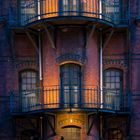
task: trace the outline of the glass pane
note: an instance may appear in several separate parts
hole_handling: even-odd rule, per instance
[[[111,76],[115,76],[115,71],[111,71]]]
[[[105,80],[105,82],[110,82],[110,77],[106,77]]]
[[[32,78],[32,84],[36,84],[37,82],[36,83],[36,78]]]
[[[26,90],[26,85],[24,83],[22,86],[22,90]]]
[[[31,77],[32,72],[31,74],[31,72],[27,72],[27,77]]]
[[[27,81],[24,77],[22,80],[22,84],[26,84]]]
[[[105,74],[105,76],[110,76],[110,72],[108,71],[106,71]]]
[[[27,80],[27,84],[28,84],[32,83],[32,79],[28,78]]]
[[[105,87],[107,88],[111,88],[111,87],[110,83],[105,83]]]
[[[113,83],[111,83],[111,89],[114,89],[115,88],[115,84]]]
[[[36,73],[34,72],[32,72],[32,77],[36,77]]]
[[[117,77],[111,77],[111,81],[109,82],[115,82],[115,78]]]
[[[116,77],[116,82],[120,82],[120,77]]]
[[[116,76],[120,77],[118,76],[120,76],[120,72],[116,72]]]
[[[120,83],[116,83],[116,88],[119,89],[120,87]]]
[[[31,90],[32,89],[30,84],[25,85],[27,86],[27,90]]]

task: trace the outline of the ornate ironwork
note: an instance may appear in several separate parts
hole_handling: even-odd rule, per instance
[[[24,25],[25,25],[32,22],[48,18],[61,17],[72,17],[70,16],[77,17],[86,17],[90,18],[99,19],[116,24],[124,24],[128,23],[128,15],[129,11],[127,6],[124,7],[122,3],[118,0],[119,1],[112,0],[114,1],[98,0],[72,0],[71,2],[63,0],[52,0],[51,2],[48,0],[40,0],[36,1],[22,1],[21,6],[21,24]]]
[[[129,109],[128,100],[129,96],[125,94],[124,95],[122,99],[119,93],[118,95],[115,90],[107,89],[103,89],[103,91],[100,90],[100,89],[92,87],[85,87],[77,89],[61,89],[61,87],[59,86],[55,86],[53,87],[47,87],[43,89],[29,90],[24,91],[22,92],[27,93],[23,96],[22,97],[18,95],[12,96],[11,101],[10,99],[11,103],[12,112],[26,112],[40,110],[60,109],[63,108],[67,109],[68,108],[87,109],[98,109],[102,111],[102,110],[122,112],[128,112],[130,108]],[[77,91],[77,93],[76,98],[80,97],[81,99],[80,101],[72,100],[68,102],[64,102],[66,96],[69,96],[70,93],[71,95],[74,91],[75,95]],[[103,95],[104,100],[102,104],[101,100],[101,92],[105,93]],[[64,97],[63,99],[60,97],[60,93],[67,94],[67,95],[63,95]],[[43,101],[41,100],[44,99]]]

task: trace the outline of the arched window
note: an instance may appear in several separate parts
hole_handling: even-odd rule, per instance
[[[121,71],[117,69],[108,69],[104,71],[104,87],[111,89],[116,89],[120,90],[122,87],[122,71]]]
[[[27,70],[20,73],[20,85],[21,83],[20,89],[23,90],[31,90],[36,89],[38,81],[38,79],[37,72],[36,72],[32,70]]]
[[[69,64],[65,64],[60,67],[60,71],[61,87],[62,91],[61,95],[63,96],[61,96],[62,102],[63,102],[65,107],[69,107],[72,106],[70,107],[78,106],[78,104],[80,100],[80,95],[81,79],[81,69],[80,65],[75,64],[71,63]]]
[[[39,98],[39,92],[37,90],[38,76],[37,72],[36,72],[32,70],[25,70],[27,71],[22,71],[20,74],[20,87],[21,97],[22,107],[22,111],[27,111],[31,110],[37,105]]]
[[[63,127],[62,130],[62,135],[61,138],[62,136],[64,140],[81,140],[81,128],[76,126],[65,126],[67,127]]]
[[[117,69],[108,69],[104,71],[104,88],[105,86],[104,93],[104,106],[108,108],[118,110],[120,108],[121,98],[121,94],[123,83],[122,79],[123,75],[122,76],[122,71],[121,71]]]

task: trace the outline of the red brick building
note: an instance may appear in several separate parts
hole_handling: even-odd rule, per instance
[[[47,0],[1,0],[0,3],[0,140],[93,140],[140,140],[140,111],[139,107],[140,99],[140,88],[139,79],[140,75],[139,71],[140,65],[140,4],[139,0]]]

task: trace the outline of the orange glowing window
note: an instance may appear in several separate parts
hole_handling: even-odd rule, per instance
[[[44,0],[40,2],[41,14],[42,18],[46,18],[58,16],[58,0]]]

